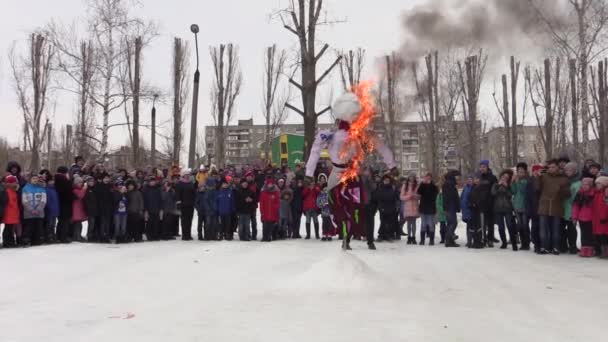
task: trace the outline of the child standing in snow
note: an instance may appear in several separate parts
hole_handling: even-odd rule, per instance
[[[429,237],[431,247],[435,242],[435,216],[437,212],[437,207],[436,202],[438,194],[438,188],[433,182],[431,173],[427,173],[424,177],[423,181],[419,186],[418,191],[418,195],[420,195],[420,202],[419,211],[421,214],[421,235],[420,244],[424,246],[427,235]]]
[[[408,178],[401,188],[400,196],[403,214],[407,227],[408,239],[407,244],[417,244],[416,239],[416,221],[419,216],[419,205],[420,195],[418,195],[418,189],[419,185],[415,174],[410,174]]]
[[[233,241],[232,222],[232,218],[235,212],[234,190],[231,186],[231,179],[226,179],[229,177],[224,177],[221,182],[221,187],[217,193],[216,198],[216,208],[219,221],[219,225],[220,239],[224,239],[229,241]]]
[[[115,210],[114,217],[114,237],[116,244],[126,242],[127,232],[127,222],[128,212],[127,208],[128,202],[126,192],[126,188],[123,183],[118,183],[115,190],[114,195]]]
[[[441,244],[445,243],[445,237],[447,229],[447,219],[444,208],[443,200],[442,183],[440,183],[438,187],[439,189],[436,200],[436,220],[440,225],[440,235],[441,239],[440,242]]]
[[[291,204],[293,197],[293,191],[289,188],[287,188],[282,191],[281,195],[279,225],[282,236],[288,238],[292,238],[289,236],[289,232],[292,222],[292,215]]]
[[[470,196],[473,189],[474,183],[473,176],[469,175],[467,178],[466,183],[461,194],[460,199],[460,204],[462,216],[462,221],[466,223],[466,232],[467,242],[466,244],[467,248],[472,248],[472,232],[471,227],[472,217],[472,213],[468,203],[469,203]]]
[[[263,237],[262,241],[267,242],[272,241],[272,237],[275,227],[279,221],[280,201],[280,193],[277,186],[275,185],[274,178],[270,177],[266,179],[266,183],[262,189],[260,197],[260,206],[261,218],[263,225]]]
[[[52,243],[56,242],[56,236],[55,232],[57,221],[60,211],[59,204],[59,200],[57,192],[55,188],[55,183],[53,178],[50,175],[47,179],[46,193],[47,195],[47,203],[45,208],[44,239],[45,244]]]
[[[608,259],[608,177],[598,177],[596,180],[596,191],[593,204],[593,233],[599,243],[599,254],[601,258]]]
[[[40,245],[42,239],[45,208],[47,200],[46,189],[42,186],[41,181],[38,175],[31,176],[30,182],[25,185],[21,193],[23,208],[23,217],[24,219],[22,245],[25,247],[32,245]]]
[[[317,198],[317,207],[321,210],[322,222],[322,230],[323,236],[322,241],[332,241],[333,229],[331,219],[331,215],[329,201],[329,195],[327,189],[327,183],[322,183],[321,187],[321,191]]]
[[[574,224],[579,223],[581,234],[581,243],[580,256],[585,257],[590,257],[595,254],[594,247],[593,228],[593,206],[595,191],[593,178],[584,178],[581,183],[581,187],[576,195],[572,204],[572,220]]]
[[[19,188],[18,179],[14,175],[9,175],[4,178],[4,183],[7,199],[2,223],[4,223],[4,228],[2,236],[3,238],[3,247],[7,248],[16,247],[16,236],[21,237],[20,220],[19,197],[17,192]]]
[[[87,190],[88,185],[86,184],[83,185],[84,181],[79,175],[74,178],[74,186],[73,191],[74,199],[72,203],[72,215],[71,222],[73,229],[73,234],[72,239],[76,242],[84,242],[84,238],[82,236],[82,222],[87,220],[87,214],[85,208],[85,204],[84,200]]]
[[[484,246],[483,230],[484,224],[482,220],[483,217],[481,208],[482,208],[481,202],[483,201],[484,189],[480,186],[482,175],[478,172],[473,179],[473,183],[467,204],[467,205],[470,210],[470,222],[466,224],[468,232],[471,236],[471,248],[478,249],[482,249]]]

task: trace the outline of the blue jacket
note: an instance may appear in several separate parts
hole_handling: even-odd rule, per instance
[[[46,190],[47,196],[46,213],[45,211],[46,217],[55,217],[55,218],[59,217],[60,211],[58,194],[56,190],[53,185],[53,187],[47,187]]]
[[[199,216],[205,216],[205,198],[206,190],[204,191],[197,191],[195,195],[195,197],[194,206]]]
[[[44,218],[45,214],[45,209],[47,201],[47,193],[45,188],[39,185],[29,183],[26,184],[21,193],[22,202],[23,206],[23,219],[38,218]]]
[[[469,206],[469,201],[471,193],[473,189],[473,185],[470,185],[466,184],[461,194],[460,201],[460,205],[462,213],[462,220],[466,222],[472,219],[472,212],[470,207]]]
[[[217,215],[216,204],[217,190],[214,188],[209,188],[204,192],[203,199],[203,203],[204,212],[206,216],[212,216]]]
[[[235,210],[234,196],[235,198],[234,190],[231,188],[227,188],[218,190],[216,198],[216,208],[217,214],[221,216],[226,215],[232,215]]]

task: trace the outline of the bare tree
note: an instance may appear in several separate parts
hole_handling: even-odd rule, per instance
[[[608,2],[604,0],[568,0],[568,4],[576,20],[569,25],[558,25],[548,13],[544,13],[536,3],[541,0],[528,0],[533,6],[557,44],[569,57],[576,57],[578,61],[579,84],[578,89],[580,117],[582,129],[583,152],[586,156],[589,137],[589,117],[588,73],[590,65],[607,49],[601,43],[605,36],[605,30],[608,23]],[[573,129],[578,129],[578,124],[574,124]],[[571,121],[579,120],[576,115]],[[573,143],[578,146],[578,138]],[[572,137],[579,138],[577,134]]]
[[[11,66],[13,75],[16,93],[20,107],[22,111],[26,129],[26,138],[27,142],[31,148],[31,159],[30,166],[31,170],[36,171],[40,169],[40,153],[46,134],[46,130],[47,126],[41,127],[45,113],[48,96],[49,83],[53,73],[53,69],[52,65],[54,57],[55,51],[44,35],[37,33],[33,33],[30,37],[30,47],[28,57],[17,57],[13,48],[9,56]]]
[[[466,147],[468,153],[465,159],[467,172],[472,172],[475,168],[479,154],[479,141],[480,139],[478,127],[478,106],[480,90],[483,79],[488,57],[481,49],[478,55],[466,57],[464,69],[461,62],[458,62],[459,74],[461,82],[462,99],[462,103],[464,118],[466,122],[468,143]]]
[[[493,99],[497,110],[499,114],[503,121],[503,128],[502,132],[504,136],[505,155],[502,166],[505,167],[512,165],[513,159],[511,153],[512,143],[511,145],[512,133],[510,123],[509,105],[507,85],[507,75],[503,74],[501,78],[502,82],[502,109],[496,97],[496,85],[494,85],[494,90],[492,94]]]
[[[103,161],[108,151],[108,133],[111,128],[120,126],[131,125],[127,118],[127,123],[110,123],[111,113],[125,105],[132,97],[132,91],[128,90],[127,82],[129,50],[129,45],[125,42],[130,42],[136,37],[141,37],[141,46],[145,47],[157,34],[157,27],[155,23],[145,21],[130,14],[131,2],[127,0],[87,0],[89,16],[86,20],[87,32],[91,37],[92,51],[84,56],[79,52],[80,48],[72,42],[80,40],[69,33],[71,29],[64,29],[61,25],[51,24],[48,30],[52,38],[53,43],[60,53],[61,65],[60,69],[77,88],[62,87],[66,90],[78,94],[81,98],[86,94],[89,100],[102,111],[102,124],[96,129],[101,133],[101,137],[93,136],[86,137],[97,143],[99,156]],[[81,72],[88,63],[89,67],[87,73]],[[125,106],[125,115],[128,117],[128,110]],[[81,109],[81,113],[87,112]]]
[[[358,48],[354,51],[350,50],[346,53],[342,52],[338,54],[340,61],[340,75],[344,91],[348,92],[361,82],[361,76],[365,63],[366,52],[363,48]]]
[[[226,45],[222,44],[218,47],[210,47],[210,54],[214,69],[214,78],[211,93],[212,109],[212,113],[217,125],[215,153],[218,167],[223,167],[225,158],[225,143],[224,139],[225,128],[229,123],[232,117],[235,101],[240,93],[242,82],[242,75],[239,61],[238,48],[230,44]]]
[[[285,29],[297,36],[299,43],[299,64],[301,71],[301,81],[297,82],[291,77],[290,82],[300,90],[302,101],[302,110],[288,103],[286,106],[303,117],[305,133],[305,151],[304,158],[308,157],[315,138],[318,117],[330,110],[331,106],[317,112],[316,107],[316,95],[318,87],[321,83],[338,64],[341,59],[340,55],[317,79],[317,64],[330,46],[326,43],[317,54],[316,52],[317,36],[317,29],[320,25],[328,23],[320,18],[324,0],[292,0],[289,7],[281,11],[279,15]]]
[[[140,102],[142,87],[142,81],[141,60],[143,44],[142,37],[139,36],[135,38],[134,43],[128,40],[125,41],[127,54],[127,62],[128,82],[130,93],[132,97],[132,111],[133,119],[131,140],[132,142],[132,163],[136,168],[140,162],[140,136],[139,132],[140,124]]]
[[[515,56],[511,56],[510,61],[511,87],[511,112],[512,116],[511,125],[511,153],[512,157],[511,164],[512,166],[516,165],[519,161],[518,142],[518,130],[517,107],[517,89],[520,71],[520,62],[515,60]],[[522,119],[522,123],[524,122]]]
[[[265,120],[265,129],[264,150],[266,158],[269,159],[271,148],[271,140],[274,136],[277,127],[283,123],[286,118],[285,104],[289,99],[277,98],[277,91],[281,82],[281,78],[285,71],[287,59],[287,52],[284,50],[277,51],[276,44],[267,48],[265,52],[264,63],[264,73],[262,86],[263,94],[263,108]]]
[[[186,73],[188,64],[187,65],[188,48],[181,38],[174,38],[173,65],[172,73],[173,83],[173,120],[172,143],[172,150],[171,154],[175,165],[179,165],[180,161],[180,153],[183,142],[183,111],[186,104],[188,93],[188,89],[187,85],[188,77]]]
[[[607,76],[608,70],[608,60],[598,62],[597,76],[595,76],[593,68],[591,66],[591,75],[592,79],[590,87],[593,100],[593,111],[591,112],[593,133],[598,141],[598,151],[599,163],[603,165],[608,159],[606,147],[607,138],[608,96],[608,80]]]

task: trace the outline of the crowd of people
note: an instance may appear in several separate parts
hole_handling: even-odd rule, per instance
[[[3,224],[2,247],[7,248],[71,242],[120,243],[181,239],[186,241],[193,240],[192,231],[195,224],[198,240],[214,241],[238,239],[244,241],[258,240],[258,212],[261,220],[261,240],[265,242],[284,239],[314,239],[329,241],[335,238],[342,239],[343,230],[336,226],[330,209],[331,195],[327,188],[327,170],[320,168],[315,179],[306,177],[301,164],[294,168],[269,166],[263,169],[253,167],[218,169],[214,166],[201,165],[198,170],[173,168],[129,171],[124,169],[106,170],[103,164],[88,164],[79,156],[71,167],[60,166],[53,175],[49,169],[36,173],[23,173],[19,164],[10,162],[0,185],[0,219]],[[470,248],[490,248],[499,242],[502,249],[529,250],[533,247],[537,254],[578,253],[582,256],[608,257],[608,176],[597,163],[589,159],[581,169],[565,156],[530,168],[524,162],[495,176],[488,161],[480,161],[479,172],[464,177],[457,171],[448,171],[437,185],[429,172],[419,181],[415,173],[402,178],[365,168],[358,179],[361,189],[355,215],[361,224],[353,230],[354,239],[366,240],[370,249],[376,249],[374,242],[388,242],[407,237],[407,244],[435,245],[437,224],[439,228],[439,243],[449,247],[459,247],[457,231],[459,218],[466,224],[466,246]],[[375,215],[380,217],[380,225],[375,236]],[[305,219],[305,236],[301,235],[301,221]],[[494,238],[497,225],[500,239]]]

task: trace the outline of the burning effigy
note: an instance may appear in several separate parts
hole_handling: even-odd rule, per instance
[[[394,172],[396,167],[392,151],[377,137],[372,133],[371,124],[376,115],[372,95],[370,94],[371,82],[362,82],[347,93],[338,98],[332,107],[333,114],[337,121],[337,128],[335,132],[325,131],[319,132],[312,147],[306,167],[306,177],[313,177],[322,150],[326,148],[333,166],[329,177],[327,186],[330,196],[330,204],[332,223],[339,232],[343,239],[342,249],[350,250],[350,241],[354,232],[363,225],[365,219],[363,215],[363,196],[371,196],[362,191],[361,180],[359,176],[361,168],[366,156],[375,151],[380,154],[388,168]]]

